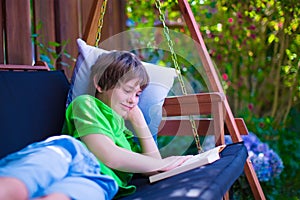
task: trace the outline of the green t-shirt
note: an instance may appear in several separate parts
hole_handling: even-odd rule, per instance
[[[105,135],[112,139],[112,140],[117,146],[136,152],[140,152],[138,145],[134,142],[133,137],[133,133],[125,127],[125,123],[123,118],[115,112],[108,106],[98,99],[92,96],[88,95],[83,95],[74,99],[68,107],[66,111],[66,120],[63,129],[62,133],[71,135],[76,138],[90,134],[94,134],[96,133]],[[128,185],[128,183],[131,179],[133,174],[112,169],[103,164],[100,160],[98,160],[101,167],[101,173],[111,176],[118,184],[120,188],[116,197],[123,196],[133,193],[136,189],[136,187],[132,185]]]

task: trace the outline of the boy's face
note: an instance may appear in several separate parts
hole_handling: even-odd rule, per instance
[[[142,91],[139,84],[139,80],[140,79],[136,78],[124,83],[120,83],[119,85],[112,89],[107,90],[102,92],[101,99],[103,102],[109,106],[116,112],[124,118],[126,119],[127,116],[130,111],[137,105],[139,101],[139,97]]]

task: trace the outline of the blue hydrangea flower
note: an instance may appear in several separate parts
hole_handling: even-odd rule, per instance
[[[243,135],[242,137],[245,145],[248,151],[248,154],[253,166],[259,180],[260,181],[265,182],[271,180],[272,178],[279,177],[279,176],[283,170],[284,166],[282,161],[278,154],[271,149],[269,148],[268,144],[261,142],[261,141],[254,133],[250,132],[249,133],[248,135]],[[212,138],[206,138],[206,139],[203,145],[204,149],[208,149],[213,147],[214,145],[214,139]],[[225,143],[228,144],[232,143],[231,137],[229,136],[225,136]]]

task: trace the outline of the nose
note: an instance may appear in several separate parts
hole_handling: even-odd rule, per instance
[[[137,104],[138,103],[138,99],[139,99],[137,95],[134,93],[135,94],[131,94],[128,99],[128,102],[131,104]]]

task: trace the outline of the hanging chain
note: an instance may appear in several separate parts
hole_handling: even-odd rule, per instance
[[[181,73],[181,70],[178,64],[177,59],[176,52],[175,54],[173,46],[173,41],[171,40],[170,35],[169,28],[166,26],[165,21],[165,17],[161,9],[161,4],[160,0],[155,0],[155,5],[159,12],[159,18],[162,23],[163,27],[163,31],[166,38],[168,42],[169,50],[170,48],[171,56],[172,60],[175,67],[178,78],[181,88],[183,95],[187,95],[187,91],[184,82],[183,77]],[[192,127],[192,130],[197,148],[199,153],[203,152],[203,150],[200,144],[200,140],[197,129],[195,121],[193,116],[191,115],[190,114],[189,119],[190,123]]]
[[[180,82],[182,92],[185,96],[187,93],[187,92],[186,88],[184,84],[183,78],[181,75],[181,70],[179,66],[177,61],[177,57],[174,51],[173,45],[173,41],[171,40],[169,30],[165,23],[165,17],[163,13],[162,13],[160,0],[156,0],[155,3],[157,8],[159,12],[159,18],[163,25],[163,28],[164,34],[168,42],[168,45],[171,52],[171,57],[177,73],[179,82]]]
[[[96,38],[95,46],[98,47],[101,37],[101,33],[103,25],[103,21],[106,9],[107,4],[107,0],[103,0],[103,1],[100,11],[100,16],[98,22],[98,29],[97,33]]]

